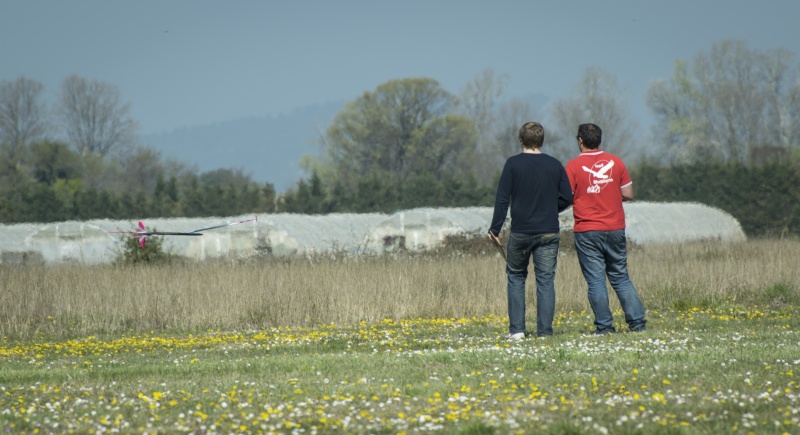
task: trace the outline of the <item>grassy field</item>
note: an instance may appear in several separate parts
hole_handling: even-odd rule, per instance
[[[389,433],[437,431],[461,433],[800,433],[800,385],[793,374],[800,364],[800,242],[793,240],[759,240],[733,245],[711,243],[631,248],[630,271],[648,311],[648,332],[591,336],[592,319],[574,252],[564,249],[559,259],[555,336],[508,343],[503,264],[494,254],[337,260],[311,259],[238,263],[223,262],[155,267],[21,267],[0,269],[0,329],[0,424],[7,433]],[[533,288],[529,287],[529,313],[535,313]],[[618,329],[625,330],[620,311],[615,312]]]

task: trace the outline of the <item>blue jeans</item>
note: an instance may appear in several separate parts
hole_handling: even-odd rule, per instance
[[[627,267],[627,254],[625,229],[615,231],[593,231],[574,233],[574,239],[580,266],[588,286],[588,298],[595,317],[596,333],[615,332],[612,315],[609,306],[609,299],[606,281],[606,276],[618,298],[625,315],[625,319],[631,331],[645,330],[645,310],[638,296],[636,289],[629,278]]]
[[[511,233],[508,241],[506,270],[508,278],[507,290],[508,298],[509,332],[513,334],[525,331],[526,304],[525,299],[525,286],[530,259],[532,256],[536,278],[537,312],[537,335],[542,336],[553,335],[552,325],[555,308],[555,290],[554,283],[558,249],[560,237],[559,233],[554,233],[531,235]]]

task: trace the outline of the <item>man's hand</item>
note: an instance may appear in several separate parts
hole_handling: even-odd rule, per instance
[[[496,247],[502,256],[504,260],[507,260],[506,254],[504,250],[498,237],[498,236],[494,235],[493,233],[489,232],[488,237],[490,240]]]
[[[621,192],[622,200],[625,202],[634,200],[634,196],[632,184],[630,184],[626,186],[621,188]]]

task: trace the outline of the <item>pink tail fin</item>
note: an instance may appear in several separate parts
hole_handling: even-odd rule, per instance
[[[142,234],[139,238],[139,246],[141,247],[145,246],[146,237],[148,236]],[[143,222],[139,220],[138,224],[140,232],[145,232],[145,226]]]

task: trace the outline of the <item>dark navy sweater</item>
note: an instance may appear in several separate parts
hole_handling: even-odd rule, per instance
[[[558,214],[572,204],[573,195],[565,169],[558,160],[546,154],[520,153],[509,158],[505,163],[498,186],[490,231],[495,235],[499,233],[505,220],[509,206],[511,207],[511,232],[527,234],[559,233]]]

